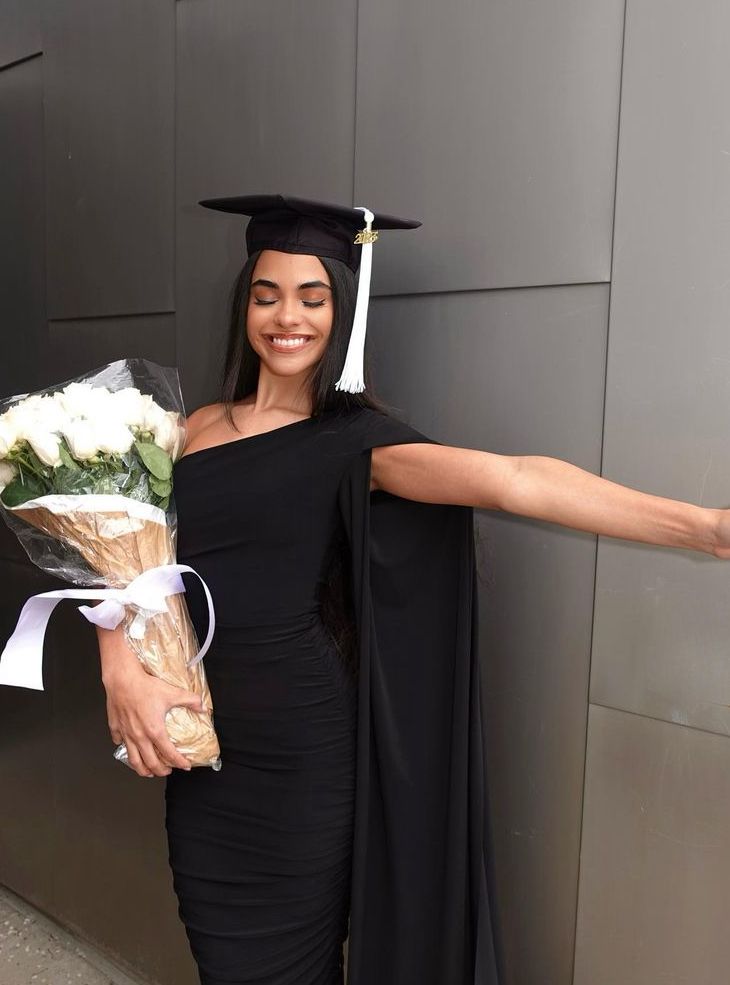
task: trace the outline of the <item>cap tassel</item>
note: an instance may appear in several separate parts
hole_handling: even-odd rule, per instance
[[[379,233],[371,229],[375,214],[365,207],[355,207],[363,211],[366,224],[365,229],[358,233],[354,243],[362,242],[362,248],[355,310],[348,347],[341,376],[334,388],[353,393],[365,390],[364,375],[364,353],[372,264],[372,245]]]

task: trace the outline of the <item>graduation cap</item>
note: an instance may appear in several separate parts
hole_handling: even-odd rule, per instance
[[[258,194],[201,200],[198,204],[211,209],[251,216],[246,231],[247,253],[265,249],[331,257],[345,262],[354,273],[360,268],[354,317],[344,367],[334,388],[354,393],[365,390],[363,360],[372,263],[372,244],[377,240],[380,229],[410,229],[419,227],[421,222],[373,212],[365,207],[349,207],[277,194]]]

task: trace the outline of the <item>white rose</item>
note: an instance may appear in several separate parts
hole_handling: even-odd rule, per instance
[[[155,403],[154,397],[150,394],[141,394],[141,398],[144,408],[146,409]]]
[[[181,454],[185,444],[186,434],[186,428],[182,425],[178,418],[177,431],[177,435],[171,455],[173,461],[177,461]]]
[[[0,461],[0,492],[4,489],[7,484],[15,477],[17,470],[12,463]]]
[[[36,426],[36,419],[32,407],[26,406],[24,401],[13,406],[3,415],[5,422],[15,429],[17,440],[21,441],[27,440],[34,427]]]
[[[34,395],[9,408],[3,416],[3,420],[14,428],[18,439],[30,441],[34,434],[46,434],[61,431],[67,419],[66,415],[53,398],[47,395]]]
[[[34,434],[60,433],[68,419],[63,407],[51,395],[33,395],[12,406],[0,417],[0,421],[13,429],[16,435],[16,440],[23,440],[30,441]]]
[[[33,409],[36,422],[46,431],[60,432],[68,419],[68,416],[61,405],[51,395],[43,395],[42,399]]]
[[[99,450],[106,453],[121,455],[130,450],[134,440],[134,435],[127,426],[117,421],[104,420],[98,422],[95,426],[97,445]]]
[[[63,414],[68,418],[69,416],[65,408],[64,403],[64,394],[60,391],[55,391],[53,394],[53,399],[59,409],[59,411]]]
[[[29,436],[28,440],[34,451],[42,463],[49,466],[56,466],[60,464],[61,460],[59,452],[59,439],[57,435],[50,432],[37,431]]]
[[[72,382],[56,393],[56,399],[61,405],[70,418],[85,417],[89,406],[89,394],[93,388],[90,383],[84,383]]]
[[[0,459],[4,458],[13,447],[18,440],[18,435],[17,428],[13,425],[12,420],[4,415],[0,415]]]
[[[87,408],[84,416],[88,419],[111,421],[122,423],[116,404],[114,403],[112,393],[105,387],[93,387],[89,394],[87,402]]]
[[[90,459],[96,454],[98,450],[96,431],[93,422],[80,419],[69,421],[64,429],[63,433],[68,443],[72,456],[79,461]]]
[[[115,407],[115,413],[118,419],[128,426],[134,425],[142,427],[144,423],[146,404],[138,388],[132,387],[126,387],[114,392],[112,396],[112,401]]]
[[[175,453],[180,441],[178,418],[177,412],[171,411],[163,414],[153,429],[154,441],[159,446],[171,456],[175,460]]]
[[[146,404],[145,409],[144,424],[143,426],[145,430],[155,431],[157,428],[166,417],[166,413],[160,405],[156,403],[150,397],[150,401]]]
[[[43,404],[43,394],[33,394],[24,398],[24,399],[14,406],[18,407],[22,407],[28,411],[35,410]]]

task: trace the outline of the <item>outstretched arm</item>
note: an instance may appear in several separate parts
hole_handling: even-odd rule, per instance
[[[679,547],[708,553],[718,557],[730,557],[730,511],[702,507],[691,503],[653,495],[610,481],[563,460],[544,456],[503,456],[479,450],[434,444],[411,443],[376,447],[372,452],[372,488],[422,502],[443,503],[499,510],[536,518],[592,533],[672,547]]]

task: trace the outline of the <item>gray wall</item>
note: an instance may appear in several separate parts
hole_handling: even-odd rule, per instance
[[[112,359],[135,354],[179,367],[188,411],[216,397],[230,286],[244,254],[243,224],[195,205],[200,197],[278,190],[422,218],[421,230],[389,235],[376,246],[370,328],[382,394],[410,423],[441,441],[503,453],[551,455],[644,491],[711,506],[724,506],[730,481],[727,323],[730,304],[730,119],[727,114],[729,8],[704,0],[689,5],[667,0],[562,0],[540,5],[521,0],[425,5],[417,0],[177,0],[64,0],[63,4],[0,0],[0,144],[4,166],[0,231],[5,350],[0,369],[0,394],[46,386]],[[501,916],[510,985],[702,985],[725,980],[730,950],[724,923],[730,878],[730,670],[724,565],[709,556],[605,538],[509,514],[478,510],[483,665]],[[146,783],[113,761],[93,631],[68,604],[54,615],[46,647],[46,692],[0,689],[0,880],[159,985],[193,985],[197,978],[176,912],[164,841],[162,783]],[[26,595],[60,585],[34,568],[5,526],[0,528],[0,641],[8,636]]]

